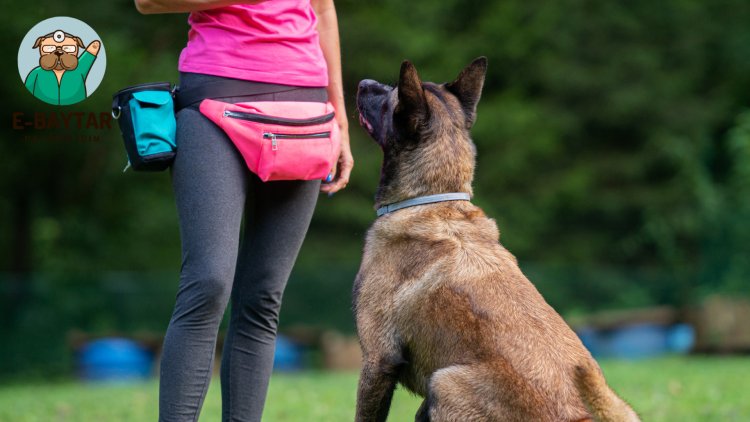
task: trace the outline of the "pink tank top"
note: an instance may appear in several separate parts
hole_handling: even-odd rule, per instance
[[[188,20],[190,27],[187,46],[181,52],[178,69],[182,71],[206,74],[253,81],[288,85],[324,87],[328,85],[327,66],[319,44],[319,39],[316,27],[317,20],[309,0],[267,0],[254,5],[236,5],[190,13]]]

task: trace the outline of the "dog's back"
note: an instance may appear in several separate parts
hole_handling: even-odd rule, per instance
[[[444,396],[463,397],[460,401],[475,408],[476,402],[465,398],[479,396],[487,414],[502,415],[502,419],[523,419],[533,415],[549,421],[551,415],[563,416],[563,420],[583,419],[587,413],[578,396],[572,376],[576,364],[592,359],[576,336],[521,273],[513,256],[498,243],[497,227],[477,208],[467,203],[453,203],[422,210],[409,210],[389,217],[386,225],[373,225],[371,238],[378,237],[376,243],[389,252],[389,265],[398,275],[399,285],[380,288],[393,290],[393,312],[395,335],[402,339],[408,355],[400,380],[406,387],[426,397],[430,390],[444,390]],[[377,294],[383,299],[386,292]]]

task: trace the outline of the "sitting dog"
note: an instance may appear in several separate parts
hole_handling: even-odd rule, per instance
[[[37,38],[32,48],[40,50],[39,66],[31,70],[25,80],[25,86],[35,97],[50,104],[61,105],[70,105],[81,101],[87,97],[87,93],[85,84],[86,78],[98,54],[101,44],[98,40],[92,41],[79,58],[79,49],[85,46],[81,38],[62,31],[58,30]]]
[[[361,124],[382,149],[384,156],[375,205],[379,216],[367,233],[363,259],[354,285],[353,302],[363,359],[357,397],[356,421],[386,421],[396,383],[425,398],[416,415],[416,421],[639,421],[637,414],[607,386],[599,367],[573,331],[548,304],[520,270],[515,257],[500,244],[497,225],[470,201],[476,152],[470,136],[486,72],[486,58],[479,58],[464,69],[453,83],[439,84],[421,81],[413,64],[404,61],[396,88],[367,79],[360,82],[356,101]]]

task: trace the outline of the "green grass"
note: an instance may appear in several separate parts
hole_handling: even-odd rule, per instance
[[[637,409],[645,421],[750,421],[750,358],[693,358],[673,358],[635,362],[610,361],[601,363],[610,385]],[[142,383],[120,385],[90,384],[71,382],[44,384],[31,383],[0,386],[0,421],[6,422],[48,421],[95,422],[104,421],[157,421],[158,387],[156,380]],[[271,422],[352,421],[355,402],[357,374],[308,372],[299,374],[275,374],[272,379],[264,419]],[[421,400],[399,389],[395,395],[389,421],[411,421]],[[201,422],[220,421],[221,402],[218,378],[214,378],[203,408]]]

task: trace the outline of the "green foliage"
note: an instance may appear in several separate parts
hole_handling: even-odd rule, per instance
[[[717,211],[716,229],[707,242],[710,248],[706,248],[710,267],[714,270],[715,277],[709,279],[702,286],[703,290],[721,289],[740,294],[747,294],[748,273],[750,275],[750,259],[747,252],[750,239],[750,182],[750,111],[745,110],[738,116],[735,126],[729,131],[726,141],[727,152],[732,158],[731,166],[727,173],[726,186],[723,192],[721,205]]]
[[[503,243],[520,259],[522,267],[557,310],[583,312],[602,308],[692,303],[710,292],[747,293],[750,198],[750,25],[750,3],[742,0],[682,0],[615,2],[564,0],[553,2],[455,0],[366,2],[339,0],[337,6],[341,31],[345,86],[356,165],[349,188],[331,198],[322,197],[286,295],[281,327],[306,323],[352,331],[349,299],[366,229],[373,219],[372,200],[378,180],[381,152],[356,125],[354,98],[358,81],[366,77],[395,83],[401,59],[412,59],[425,80],[449,81],[475,56],[488,55],[489,71],[473,134],[478,150],[474,201],[499,223]],[[179,233],[168,172],[157,174],[120,173],[126,160],[117,129],[101,132],[99,142],[30,141],[8,124],[0,126],[0,268],[8,273],[0,278],[0,337],[26,339],[4,347],[0,373],[36,366],[38,370],[63,371],[71,362],[51,358],[65,349],[64,334],[72,328],[103,331],[162,330],[169,318],[180,266]],[[141,16],[129,0],[107,3],[83,0],[44,3],[19,2],[1,18],[0,35],[14,44],[39,20],[58,15],[80,17],[100,33],[109,60],[103,85],[88,99],[70,110],[108,112],[112,93],[125,86],[148,81],[177,80],[176,62],[188,30],[185,14]],[[59,111],[32,99],[10,65],[9,72],[0,85],[0,115],[10,123],[10,114]],[[120,297],[123,314],[115,316],[107,284],[113,276],[134,293]],[[147,297],[153,312],[139,315],[135,308]]]
[[[631,274],[641,272],[659,273],[664,282],[647,287],[642,303],[684,303],[695,299],[694,287],[707,283],[723,289],[716,272],[707,270],[714,258],[706,245],[718,226],[748,225],[733,212],[718,222],[730,205],[722,200],[733,188],[727,182],[727,166],[743,158],[728,151],[723,139],[728,126],[747,101],[748,76],[750,49],[745,41],[750,34],[743,22],[750,12],[747,4],[729,1],[709,4],[691,1],[676,0],[661,2],[602,3],[593,1],[527,2],[477,2],[447,1],[404,5],[395,1],[370,7],[379,11],[357,7],[350,58],[363,49],[369,51],[360,71],[375,78],[390,58],[404,56],[414,60],[426,80],[448,81],[473,55],[487,54],[491,62],[474,136],[478,149],[476,202],[498,220],[504,243],[522,260],[538,265],[579,267],[579,272],[595,274],[597,267],[616,267],[632,281],[631,290],[643,290],[643,278]],[[617,295],[590,295],[589,300],[612,305]],[[585,282],[566,279],[565,289],[584,291]],[[388,45],[382,45],[384,32],[404,34]],[[379,17],[390,16],[395,22],[384,31]],[[745,233],[728,229],[743,242],[750,240]],[[547,271],[540,284],[551,281],[553,271]],[[360,66],[359,62],[350,62],[349,73]],[[738,279],[747,278],[747,270],[739,270]],[[395,65],[384,79],[395,77]],[[742,253],[736,244],[730,249]]]

